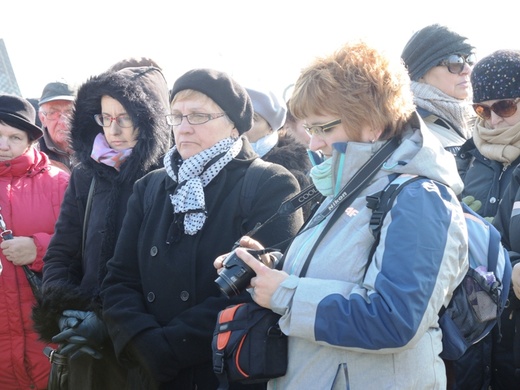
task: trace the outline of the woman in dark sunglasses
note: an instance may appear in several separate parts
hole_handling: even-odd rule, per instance
[[[475,65],[471,77],[473,92],[473,107],[478,117],[474,128],[473,137],[462,146],[457,157],[458,168],[465,185],[462,196],[466,199],[471,199],[471,206],[481,215],[492,219],[497,213],[500,202],[507,192],[515,167],[520,166],[520,51],[506,50],[499,50],[482,59]],[[520,377],[514,375],[520,369],[520,365],[515,366],[514,362],[520,360],[520,350],[515,351],[517,356],[515,361],[513,348],[515,336],[514,321],[515,316],[511,304],[502,315],[500,328],[470,349],[460,361],[455,363],[457,379],[457,388],[487,389],[490,383],[493,390],[520,389]],[[505,246],[510,249],[508,242],[504,241]],[[520,343],[520,333],[518,339],[515,343]],[[502,340],[498,342],[500,332]]]
[[[463,143],[471,137],[471,130],[475,116],[469,101],[471,88],[470,81],[471,68],[475,63],[474,47],[467,42],[467,38],[439,24],[433,24],[425,27],[414,34],[407,43],[401,56],[407,67],[412,81],[411,86],[417,110],[429,128],[437,137],[445,148],[455,154]]]

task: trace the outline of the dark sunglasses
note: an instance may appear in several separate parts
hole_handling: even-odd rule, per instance
[[[515,99],[511,99],[501,100],[494,103],[490,106],[485,105],[481,104],[473,104],[473,108],[478,116],[485,120],[489,120],[491,117],[491,110],[497,115],[502,118],[512,117],[517,111],[517,105],[520,101],[520,97]]]
[[[459,74],[463,72],[465,64],[472,66],[476,63],[476,57],[473,53],[466,56],[461,55],[457,54],[451,55],[440,62],[437,66],[446,66],[449,72],[453,74]]]

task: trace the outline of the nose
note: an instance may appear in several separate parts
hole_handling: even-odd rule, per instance
[[[309,144],[309,148],[310,150],[315,152],[323,148],[326,144],[322,138],[314,134],[315,135],[310,136]]]
[[[193,131],[193,127],[190,125],[186,117],[183,117],[181,122],[177,127],[178,131],[181,132],[186,133],[184,132],[189,132]]]
[[[462,71],[461,74],[470,74],[472,70],[472,65],[471,67],[468,63],[464,63],[464,66]]]
[[[9,148],[9,144],[6,138],[4,137],[0,137],[0,149],[3,150],[8,150]]]
[[[501,121],[503,121],[503,118],[498,115],[493,111],[491,111],[491,116],[489,120],[489,122],[493,128],[497,128],[496,127]]]
[[[119,125],[118,125],[116,121],[112,121],[109,127],[108,128],[108,133],[112,135],[116,135],[121,133],[121,129]]]

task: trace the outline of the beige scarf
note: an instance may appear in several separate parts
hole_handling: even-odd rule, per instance
[[[520,122],[512,126],[496,129],[492,129],[485,126],[485,121],[479,118],[476,123],[473,136],[476,147],[483,156],[495,161],[500,162],[507,166],[516,160],[520,155]]]

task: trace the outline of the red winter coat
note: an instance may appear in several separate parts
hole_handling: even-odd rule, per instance
[[[43,266],[42,260],[54,230],[54,225],[59,215],[60,207],[69,178],[69,174],[49,164],[49,160],[46,155],[32,147],[27,152],[16,158],[6,161],[0,161],[0,211],[8,229],[12,230],[13,236],[21,236],[32,237],[37,248],[37,256],[30,268],[36,271],[41,271]],[[36,301],[22,268],[8,261],[0,249],[0,258],[3,268],[0,278],[0,390],[35,389],[46,389],[50,363],[43,353],[44,343],[38,341],[38,335],[33,329],[31,310]]]

